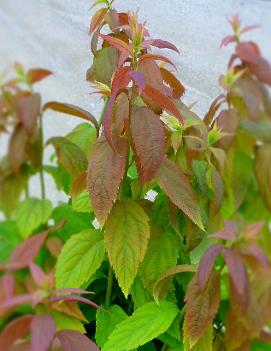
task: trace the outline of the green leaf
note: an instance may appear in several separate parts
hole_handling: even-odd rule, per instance
[[[197,225],[204,230],[200,212],[200,208],[195,196],[194,191],[188,179],[181,170],[174,162],[170,160],[165,158],[158,173],[157,178],[158,183],[174,204],[178,207]]]
[[[57,331],[62,330],[74,330],[80,332],[84,334],[86,332],[82,322],[73,317],[67,315],[61,312],[53,311],[51,313],[56,324]]]
[[[70,133],[66,135],[66,138],[78,146],[83,150],[87,158],[89,158],[91,149],[96,139],[96,129],[88,123],[82,123],[78,125],[70,132]]]
[[[178,256],[179,247],[177,237],[175,233],[170,230],[166,230],[166,231],[162,228],[156,228],[152,230],[151,235],[146,253],[143,261],[140,267],[139,273],[142,281],[145,287],[152,293],[153,285],[163,273],[171,267],[176,265]]]
[[[118,50],[113,47],[106,47],[96,52],[91,68],[87,72],[87,80],[93,82],[97,81],[107,85],[107,86],[111,86],[111,79],[114,72],[117,66],[119,57]]]
[[[67,241],[62,250],[57,262],[56,269],[56,285],[58,289],[67,288],[78,288],[94,274],[101,265],[104,255],[104,249],[103,234],[100,230],[90,229],[74,235]]]
[[[178,313],[178,309],[176,305],[168,301],[162,301],[159,307],[154,301],[146,304],[134,312],[133,315],[117,325],[116,329],[112,332],[102,350],[103,351],[128,351],[133,349],[150,341],[164,332],[168,329]]]
[[[59,163],[65,168],[65,170],[73,176],[75,176],[82,172],[86,170],[87,166],[87,159],[84,153],[81,148],[72,142],[68,139],[63,137],[53,137],[48,140],[46,144],[52,144],[55,148]]]
[[[52,217],[55,223],[56,224],[65,219],[66,224],[56,232],[56,235],[60,237],[64,241],[68,240],[72,234],[75,234],[90,228],[90,224],[94,219],[94,215],[89,213],[81,213],[73,210],[71,205],[67,204],[61,204],[60,206],[56,207],[53,211]]]
[[[134,310],[138,309],[139,308],[143,305],[149,302],[153,301],[151,294],[148,291],[143,285],[143,284],[139,276],[138,275],[135,279],[131,289],[131,293],[134,305]]]
[[[45,224],[49,219],[52,212],[52,206],[50,201],[46,200],[41,200],[37,198],[28,198],[19,204],[16,210],[15,215],[15,219],[20,232],[23,238],[27,237],[36,229],[42,224]]]
[[[20,242],[21,240],[20,234],[17,227],[15,222],[10,220],[0,222],[0,260],[3,264],[7,262],[10,255],[10,254]]]
[[[97,343],[99,347],[103,347],[103,346],[106,342],[107,341],[109,336],[120,322],[124,321],[128,317],[126,313],[122,310],[122,308],[117,305],[113,305],[109,307],[106,307],[106,310],[110,312],[110,314],[104,313],[103,311],[97,310],[96,319],[96,331],[95,338]]]
[[[138,203],[131,201],[123,201],[115,204],[106,223],[105,230],[105,246],[108,252],[110,262],[114,270],[120,286],[125,296],[127,296],[138,271],[139,265],[143,260],[147,247],[148,240],[150,235],[149,221],[148,217],[142,208]]]
[[[72,179],[72,177],[61,165],[57,166],[56,166],[47,165],[43,166],[44,171],[46,172],[53,178],[57,189],[61,191],[62,190],[67,194],[69,194],[70,190],[70,186]]]
[[[92,207],[90,202],[89,195],[87,191],[84,191],[73,199],[72,200],[72,207],[75,211],[80,212],[92,212]]]

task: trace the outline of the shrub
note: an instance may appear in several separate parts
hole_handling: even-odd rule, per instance
[[[0,162],[0,204],[6,219],[0,223],[1,247],[0,313],[2,317],[0,343],[7,350],[45,351],[50,350],[80,351],[100,349],[104,351],[201,350],[263,350],[270,345],[271,277],[269,231],[270,212],[271,104],[268,88],[271,84],[271,66],[262,56],[256,43],[242,41],[243,35],[257,26],[242,27],[237,14],[231,21],[233,33],[222,40],[221,46],[234,44],[235,48],[226,73],[219,78],[221,92],[202,119],[180,100],[186,89],[173,73],[175,66],[167,57],[152,52],[152,48],[179,50],[166,40],[151,38],[145,24],[138,21],[138,13],[119,13],[113,7],[113,1],[97,0],[92,7],[101,6],[91,19],[90,28],[93,63],[87,73],[87,79],[102,97],[104,104],[100,118],[96,120],[92,114],[73,105],[52,101],[42,105],[40,95],[34,92],[33,85],[52,73],[43,69],[24,70],[21,65],[15,64],[15,77],[2,83],[0,101],[0,129],[10,136],[8,153]],[[44,146],[42,123],[48,109],[85,119],[66,136],[51,137]],[[55,207],[46,198],[44,171],[52,176],[58,190],[68,194],[68,201]],[[36,174],[40,175],[41,199],[29,197],[29,179]],[[43,148],[50,144],[55,150],[49,165],[43,162]]]

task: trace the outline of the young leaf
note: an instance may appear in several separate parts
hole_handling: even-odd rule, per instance
[[[178,99],[184,94],[185,90],[185,89],[181,82],[170,72],[164,68],[162,67],[160,67],[160,69],[164,82],[167,84],[172,88],[173,94],[172,93],[173,98]]]
[[[146,84],[144,91],[150,98],[159,104],[164,108],[169,111],[170,111],[183,125],[184,121],[183,117],[173,102],[165,95],[164,95],[150,85],[148,84]]]
[[[147,247],[148,240],[150,235],[149,221],[148,217],[138,203],[134,201],[128,201],[124,202],[117,202],[114,206],[107,220],[105,228],[105,245],[109,258],[111,264],[114,270],[120,286],[125,296],[127,296],[138,271],[139,265],[143,260]]]
[[[119,50],[120,52],[124,52],[128,54],[132,55],[133,53],[132,47],[122,40],[117,38],[112,37],[112,36],[100,34],[100,37],[104,39],[106,41],[112,46]]]
[[[86,336],[76,331],[72,330],[60,330],[56,335],[57,338],[60,342],[64,351],[99,351],[99,350],[95,343],[92,341]]]
[[[224,259],[228,267],[230,276],[235,287],[238,293],[241,295],[245,293],[245,286],[246,288],[248,278],[246,268],[242,258],[242,256],[238,250],[233,248],[229,249],[226,249],[224,253]]]
[[[165,192],[169,197],[174,204],[178,207],[197,225],[204,230],[203,224],[202,223],[199,204],[197,202],[193,189],[186,176],[182,172],[178,166],[172,161],[166,158],[165,158],[157,175],[157,179],[158,183]]]
[[[141,183],[144,184],[152,180],[159,169],[165,153],[165,133],[162,125],[159,119],[159,116],[147,108],[142,107],[140,108],[134,109],[131,115],[131,129],[133,142],[138,164],[138,172]]]
[[[41,225],[47,223],[48,219],[49,219],[52,212],[52,203],[48,200],[41,200],[37,198],[28,198],[19,204],[16,210],[15,215],[15,219],[19,230],[21,234],[24,238],[28,237],[31,233]]]
[[[153,291],[153,295],[156,301],[158,301],[160,297],[165,298],[168,290],[168,284],[171,280],[176,274],[186,273],[188,272],[192,273],[196,272],[197,268],[195,265],[182,264],[184,265],[179,265],[171,268],[167,271],[163,273],[161,277],[157,281],[154,286]]]
[[[99,130],[98,123],[93,115],[87,111],[80,108],[74,105],[54,101],[50,101],[43,106],[43,111],[50,109],[54,111],[59,112],[81,118],[86,120],[92,123],[95,127],[97,131],[97,136],[99,132]]]
[[[106,342],[107,341],[109,336],[114,330],[118,324],[128,318],[127,314],[122,310],[122,308],[117,305],[113,305],[105,308],[111,313],[109,314],[102,311],[98,310],[96,314],[96,330],[95,339],[99,347],[103,347]]]
[[[179,53],[179,51],[175,45],[167,41],[159,39],[148,39],[150,40],[145,40],[142,45],[143,48],[148,48],[150,46],[154,46],[161,49],[165,48],[170,49],[178,53]]]
[[[9,146],[8,154],[10,163],[13,170],[16,174],[19,174],[19,171],[22,164],[25,159],[25,155],[27,142],[27,133],[25,129],[19,124],[14,130],[11,136]]]
[[[101,231],[93,229],[90,229],[74,235],[67,241],[62,250],[56,265],[56,285],[58,289],[72,287],[79,287],[91,277],[101,265],[104,255],[104,250],[103,235]]]
[[[171,302],[162,300],[159,306],[154,302],[147,303],[133,313],[133,315],[117,325],[116,329],[111,333],[107,341],[101,351],[121,351],[125,350],[128,351],[146,343],[166,331],[170,326],[178,312],[177,306]]]
[[[171,65],[176,69],[177,69],[173,62],[166,57],[162,55],[154,54],[145,54],[141,56],[139,61],[141,62],[152,61],[156,61],[156,60],[165,62]]]
[[[31,324],[31,335],[32,333],[31,342],[31,350],[34,351],[47,351],[54,337],[54,335],[56,331],[56,327],[54,321],[52,317],[48,315],[38,315],[33,317]]]
[[[201,259],[198,270],[198,283],[201,290],[202,291],[204,290],[208,281],[210,276],[213,269],[213,266],[217,257],[223,252],[224,248],[222,245],[213,245],[205,252]]]
[[[117,197],[118,190],[125,171],[126,163],[127,144],[126,139],[122,138],[117,139],[115,142],[121,155],[115,153],[107,142],[106,138],[102,136],[103,137],[98,138],[93,148],[92,155],[89,162],[87,181],[88,189],[92,205],[96,216],[99,222],[103,225]]]
[[[12,321],[8,324],[5,327],[1,332],[0,335],[0,344],[2,349],[6,351],[9,351],[10,349],[14,344],[17,340],[25,336],[29,333],[30,329],[30,325],[33,317],[32,315],[25,315],[23,316],[18,318]]]
[[[186,302],[186,310],[185,321],[187,326],[187,330],[188,336],[192,343],[194,344],[200,339],[207,329],[214,318],[218,310],[220,301],[220,275],[216,272],[214,270],[208,281],[206,288],[203,292],[199,288],[197,276],[195,275],[189,284],[187,289],[185,298]]]
[[[30,69],[27,73],[26,77],[28,82],[31,84],[37,83],[38,82],[44,79],[53,74],[52,72],[46,69],[40,68],[33,68],[35,69]]]
[[[89,34],[92,34],[100,25],[104,19],[106,12],[107,14],[108,9],[106,8],[102,8],[98,10],[97,10],[95,14],[92,17],[92,18],[89,29]]]
[[[28,266],[31,261],[35,258],[43,244],[45,240],[48,235],[48,232],[45,232],[38,234],[31,237],[24,241],[18,246],[16,248],[12,253],[10,259],[9,267],[12,269],[20,269]]]
[[[28,134],[31,135],[33,134],[41,108],[41,99],[40,94],[36,93],[30,95],[21,97],[15,105],[15,109],[17,113],[19,119],[23,125]]]
[[[86,170],[87,166],[87,160],[85,155],[81,148],[66,138],[62,137],[51,137],[47,142],[47,144],[51,144],[54,146],[59,162],[65,169],[69,173],[74,176],[76,176]]]

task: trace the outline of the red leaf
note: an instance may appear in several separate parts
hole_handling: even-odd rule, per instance
[[[217,238],[231,241],[235,241],[237,239],[239,232],[238,234],[238,229],[236,224],[233,222],[228,221],[224,221],[224,229],[225,230],[216,232],[210,236]]]
[[[220,48],[224,46],[226,46],[230,43],[235,42],[236,40],[235,36],[231,35],[227,35],[229,36],[224,37],[221,42],[220,47]]]
[[[75,105],[58,102],[54,101],[49,101],[51,102],[46,103],[43,108],[44,111],[48,109],[67,114],[84,119],[92,123],[95,127],[97,131],[97,136],[99,132],[99,129],[97,121],[93,115],[87,111],[76,106]]]
[[[209,110],[208,111],[204,117],[204,119],[203,119],[206,126],[211,126],[214,119],[216,113],[223,102],[225,98],[224,95],[221,94],[216,98],[215,99],[210,106]]]
[[[138,71],[131,71],[133,72],[129,72],[128,75],[135,83],[138,86],[139,94],[141,94],[145,87],[145,79],[143,74]]]
[[[84,335],[76,331],[70,330],[63,330],[58,332],[56,336],[60,341],[64,351],[99,351],[99,349],[96,344],[87,337]]]
[[[244,61],[252,64],[256,64],[259,62],[260,56],[260,52],[257,46],[252,42],[245,42],[238,44],[236,47],[236,54],[240,59]]]
[[[186,304],[186,311],[185,320],[187,328],[187,332],[191,341],[195,344],[208,328],[215,317],[219,307],[220,301],[220,277],[217,272],[213,271],[211,275],[205,290],[202,292],[199,287],[198,280],[196,276],[193,277],[188,286],[185,298]]]
[[[203,230],[204,230],[201,218],[200,209],[199,205],[196,199],[194,191],[188,179],[178,166],[172,161],[166,158],[165,157],[160,168],[157,175],[157,181],[159,185],[164,191],[174,204],[179,208],[197,225]]]
[[[139,178],[142,184],[144,184],[152,180],[155,176],[160,167],[160,166],[165,154],[165,132],[158,116],[152,111],[144,107],[134,109],[131,115],[131,129],[133,144],[137,158]]]
[[[261,27],[261,25],[256,24],[254,25],[247,26],[242,29],[239,34],[241,35],[249,31],[252,31],[253,30]]]
[[[224,252],[224,259],[228,267],[230,276],[232,280],[233,284],[237,291],[240,295],[243,295],[245,291],[246,282],[248,278],[247,277],[247,273],[246,268],[242,259],[242,257],[240,253],[237,249],[231,248],[233,249],[226,249]]]
[[[34,301],[35,296],[31,294],[22,294],[24,295],[19,295],[11,297],[7,299],[2,303],[0,303],[0,309],[12,308],[23,304],[33,303]]]
[[[62,295],[60,296],[56,296],[51,298],[50,301],[51,303],[55,303],[61,301],[74,301],[83,303],[91,306],[97,309],[99,309],[105,312],[107,312],[106,310],[99,306],[95,303],[90,300],[86,299],[86,298],[75,295]]]
[[[23,128],[21,124],[19,124],[14,130],[11,136],[9,143],[9,147],[8,154],[10,163],[13,171],[17,174],[19,173],[20,167],[23,162],[24,162],[25,158],[25,154],[27,142],[27,133],[25,129]]]
[[[125,52],[130,55],[133,54],[131,46],[130,46],[125,42],[120,39],[112,37],[112,36],[107,35],[99,34],[99,36],[109,43],[112,46],[116,48],[121,52]]]
[[[265,222],[263,221],[259,221],[259,222],[251,224],[245,226],[243,230],[245,239],[251,240],[255,240],[259,239],[259,233],[265,224]]]
[[[38,82],[44,79],[53,74],[51,71],[41,68],[33,68],[35,69],[30,69],[27,73],[27,79],[29,83],[33,84]]]
[[[75,197],[82,193],[83,191],[87,189],[87,174],[85,171],[81,173],[74,178],[71,184],[71,188],[70,192],[72,197]]]
[[[154,54],[145,54],[141,56],[139,61],[142,62],[151,61],[155,61],[157,60],[165,62],[171,64],[176,70],[177,68],[173,62],[167,58],[162,55]]]
[[[30,324],[32,320],[33,316],[31,315],[26,315],[18,318],[9,323],[2,331],[0,335],[0,340],[1,350],[5,351],[9,351],[12,345],[19,339],[25,336],[29,333],[30,329]]]
[[[144,90],[144,91],[150,98],[161,105],[161,106],[169,111],[176,116],[176,117],[183,125],[184,121],[183,117],[175,105],[168,97],[161,93],[159,91],[147,84]]]
[[[106,8],[102,8],[98,10],[97,11],[93,16],[90,25],[89,30],[89,34],[90,34],[96,30],[100,25],[104,19],[106,12],[107,14],[108,9]]]
[[[22,242],[12,253],[10,259],[9,268],[17,270],[28,266],[29,263],[32,262],[38,253],[46,238],[48,234],[47,230],[46,232],[41,233],[33,236]]]
[[[255,263],[258,264],[268,267],[269,265],[269,260],[265,253],[264,252],[257,244],[253,243],[247,245],[241,249],[241,252],[244,258],[248,260],[248,262],[252,262],[251,263],[252,268],[255,268]]]
[[[115,153],[110,146],[104,136],[97,139],[97,140],[93,147],[92,155],[89,162],[87,183],[91,201],[95,214],[99,222],[103,224],[112,208],[113,204],[116,200],[119,186],[124,174],[126,165],[127,141],[123,138],[115,138],[115,144],[120,154]]]
[[[160,67],[160,69],[164,82],[167,84],[172,88],[173,92],[172,97],[176,99],[180,99],[179,98],[184,95],[185,89],[181,82],[170,72],[164,68]]]
[[[214,245],[208,248],[208,249],[202,257],[199,265],[198,272],[198,282],[200,290],[202,291],[204,290],[209,279],[216,259],[222,252],[225,248],[221,245]]]
[[[28,134],[31,135],[33,134],[41,108],[41,99],[40,94],[36,93],[30,95],[21,97],[15,105],[15,109],[19,119],[23,125]]]
[[[54,335],[56,331],[56,327],[54,321],[52,317],[48,315],[42,315],[38,316],[38,315],[32,319],[31,326],[31,331],[32,335],[31,342],[31,350],[34,351],[47,351],[54,337]]]
[[[32,262],[30,262],[29,266],[32,277],[34,281],[38,287],[43,287],[44,283],[48,280],[48,276],[45,274],[41,268]]]
[[[178,53],[179,53],[179,51],[175,45],[167,41],[159,39],[148,39],[150,40],[145,40],[142,44],[142,48],[146,49],[150,46],[154,46],[161,49],[165,48],[170,49]]]
[[[248,64],[248,66],[251,72],[262,82],[270,86],[271,86],[271,66],[269,62],[265,59],[262,57],[261,56],[257,64]]]

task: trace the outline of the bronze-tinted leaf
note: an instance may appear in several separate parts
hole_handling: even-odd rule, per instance
[[[34,316],[31,322],[31,335],[32,333],[31,342],[31,350],[34,351],[47,351],[54,337],[55,331],[56,331],[56,327],[54,321],[52,317],[48,315],[36,315],[38,316]]]
[[[10,259],[9,265],[11,269],[20,269],[26,267],[35,258],[44,242],[48,234],[48,232],[45,232],[38,234],[31,237],[24,241],[18,246],[16,248],[12,253]]]
[[[43,110],[45,111],[45,110],[49,109],[66,114],[67,114],[84,119],[90,122],[96,127],[97,131],[97,136],[98,134],[98,124],[95,118],[92,114],[87,111],[76,106],[71,104],[63,103],[54,101],[50,101],[43,106]]]
[[[238,126],[238,118],[235,110],[231,109],[227,109],[229,110],[222,110],[219,114],[216,120],[217,124],[217,125],[225,135],[223,135],[223,138],[216,143],[216,146],[223,149],[227,150],[230,146],[235,136],[236,131]]]
[[[145,184],[153,179],[159,169],[165,153],[165,135],[163,127],[158,116],[151,110],[144,107],[134,109],[131,115],[131,129],[134,148],[137,158],[137,165],[139,177],[142,184]]]
[[[89,34],[92,34],[100,25],[104,19],[105,15],[107,12],[108,11],[107,8],[102,8],[98,10],[97,10],[95,14],[92,17],[92,18],[89,29]]]
[[[177,206],[196,224],[202,229],[204,229],[201,217],[199,205],[196,199],[194,191],[188,179],[178,166],[172,161],[166,158],[165,158],[162,163],[161,167],[157,175],[157,179],[158,183],[165,192],[169,197],[173,203]]]
[[[235,287],[239,294],[241,295],[245,293],[245,289],[247,282],[248,278],[246,268],[243,261],[242,257],[240,253],[237,249],[233,248],[229,249],[226,249],[224,253],[224,259],[228,267],[230,276]]]
[[[87,167],[87,160],[85,155],[81,148],[66,138],[62,137],[51,137],[47,142],[47,144],[52,144],[55,148],[59,163],[64,167],[67,172],[74,176],[78,175],[85,171]]]
[[[267,208],[271,211],[271,199],[270,195],[271,191],[271,144],[267,143],[262,145],[258,145],[256,148],[255,155],[254,170],[259,188],[261,194]]]
[[[150,46],[154,46],[161,49],[166,48],[174,51],[178,53],[179,53],[179,51],[175,45],[167,41],[159,39],[148,39],[150,40],[145,40],[142,45],[143,48],[148,48]]]
[[[79,195],[84,191],[87,189],[87,172],[85,171],[76,176],[73,180],[71,184],[71,191],[70,191],[72,198],[74,198]]]
[[[41,105],[41,99],[40,94],[36,93],[22,97],[16,102],[15,106],[15,110],[21,123],[22,123],[25,129],[29,135],[32,135],[36,126],[38,117],[40,113]]]
[[[196,275],[192,279],[188,286],[185,299],[186,301],[186,312],[185,319],[187,327],[187,332],[190,340],[194,343],[202,336],[209,326],[215,317],[219,307],[220,301],[220,277],[217,272],[213,271],[213,272],[209,279],[205,290],[202,292],[198,284],[198,279]]]
[[[30,69],[27,73],[27,80],[32,84],[36,83],[44,79],[53,74],[52,72],[46,69],[40,68],[32,68],[34,69]]]
[[[144,91],[153,101],[161,105],[162,108],[167,110],[170,112],[182,123],[184,122],[183,116],[182,115],[175,105],[172,100],[169,99],[166,95],[162,94],[155,88],[154,88],[150,85],[146,84]]]
[[[213,268],[216,258],[223,252],[224,248],[222,245],[213,245],[205,252],[201,259],[198,270],[198,281],[199,287],[203,292],[205,288],[208,281],[213,270]]]
[[[241,42],[243,43],[239,43],[236,47],[236,53],[239,58],[244,61],[249,63],[256,64],[257,64],[260,58],[260,52],[256,44],[252,42]]]
[[[92,205],[96,216],[100,223],[103,224],[107,217],[117,197],[118,190],[125,171],[126,163],[127,143],[125,138],[116,138],[115,141],[120,154],[115,153],[110,146],[104,136],[103,137],[98,138],[93,148],[88,168],[87,185]]]
[[[120,51],[122,52],[126,52],[127,54],[131,54],[132,56],[132,47],[122,40],[111,36],[110,35],[106,35],[100,34],[100,37],[104,39],[106,41],[112,46],[116,48]]]
[[[0,335],[0,344],[2,349],[6,351],[9,351],[13,344],[19,339],[25,336],[29,333],[30,329],[30,324],[32,320],[33,316],[31,315],[25,315],[23,316],[18,318],[9,323],[2,331]]]
[[[154,54],[145,54],[140,57],[140,62],[152,61],[156,61],[156,60],[165,62],[171,65],[176,69],[176,67],[173,62],[166,57],[162,55]]]
[[[162,67],[160,69],[164,82],[169,85],[172,89],[172,97],[176,99],[180,99],[179,98],[184,95],[185,89],[181,82],[169,71]]]
[[[26,131],[20,123],[14,130],[10,139],[9,148],[8,153],[11,166],[14,172],[18,174],[20,167],[23,162],[25,158],[25,152],[27,140],[27,133]]]
[[[76,331],[70,330],[60,330],[56,335],[57,339],[59,339],[64,350],[65,351],[99,351],[99,349],[96,344],[92,341],[86,336]]]

